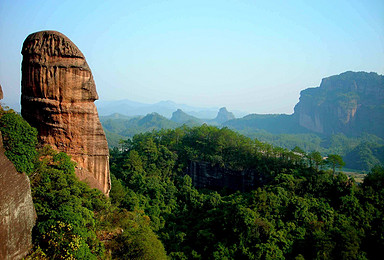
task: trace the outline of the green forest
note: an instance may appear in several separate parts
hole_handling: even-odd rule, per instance
[[[313,150],[309,154],[297,146],[290,150],[252,139],[228,129],[205,125],[193,127],[184,126],[179,128],[141,133],[125,140],[117,147],[110,150],[110,163],[112,186],[109,198],[76,178],[74,171],[74,164],[69,156],[55,151],[49,147],[38,147],[37,142],[37,131],[13,111],[1,111],[0,125],[7,157],[15,164],[18,171],[27,173],[31,182],[32,195],[37,215],[37,222],[33,230],[33,251],[26,259],[358,259],[375,259],[384,247],[384,167],[374,165],[360,185],[337,169],[345,163],[337,153],[329,154],[325,161],[319,151]],[[223,189],[195,189],[191,177],[185,173],[190,162],[203,162],[233,171],[251,171],[257,173],[256,189],[245,192]]]
[[[237,129],[233,125],[229,128],[251,138],[280,147],[291,150],[297,146],[304,150],[307,154],[313,151],[318,151],[324,157],[330,154],[337,154],[343,157],[346,168],[352,169],[358,172],[367,172],[376,165],[384,163],[384,140],[376,135],[366,133],[359,136],[347,136],[342,133],[327,135],[323,135],[312,133],[272,133],[262,129],[246,128],[241,128]],[[184,125],[191,126],[200,126],[202,122],[191,121],[188,123],[176,123],[156,113],[152,113],[144,117],[135,117],[131,118],[116,114],[114,115],[102,117],[101,121],[107,137],[110,148],[117,147],[121,147],[120,140],[130,138],[137,134],[154,130],[169,129],[174,129]]]

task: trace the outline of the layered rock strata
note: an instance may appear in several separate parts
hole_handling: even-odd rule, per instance
[[[110,188],[109,159],[109,151],[105,135],[100,122],[94,101],[98,99],[96,88],[91,71],[82,53],[75,44],[64,35],[55,31],[41,31],[28,36],[23,45],[22,52],[23,57],[22,66],[22,94],[21,103],[22,107],[21,114],[30,124],[38,130],[40,143],[44,145],[50,144],[53,148],[71,155],[73,160],[77,163],[76,173],[80,180],[88,182],[92,188],[96,188],[108,195]]]
[[[8,260],[20,259],[26,256],[32,246],[32,229],[35,224],[36,216],[33,204],[29,179],[24,173],[22,174],[17,172],[15,166],[9,161],[4,152],[1,131],[0,133],[0,259]],[[0,86],[0,91],[1,95],[0,99],[2,99],[2,91]]]

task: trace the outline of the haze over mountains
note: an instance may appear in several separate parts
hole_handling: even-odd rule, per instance
[[[96,102],[97,109],[100,115],[105,116],[117,113],[124,115],[131,116],[136,116],[145,115],[154,112],[171,119],[173,112],[180,109],[192,116],[202,119],[212,119],[216,116],[219,109],[215,107],[207,108],[191,106],[183,104],[179,104],[169,100],[167,101],[161,101],[157,103],[153,104],[148,104],[125,99],[121,100],[113,101],[104,101],[100,100]],[[238,117],[246,116],[247,112],[235,110],[232,112]]]
[[[227,122],[223,125],[237,129],[263,129],[273,133],[306,133],[310,132],[327,135],[342,133],[347,135],[356,136],[367,133],[376,135],[380,137],[384,137],[384,76],[375,73],[357,72],[349,72],[342,73],[342,74],[324,78],[320,86],[315,88],[309,88],[301,91],[299,103],[295,107],[295,112],[291,115],[258,115],[256,114],[248,115],[243,118]]]
[[[376,73],[354,72],[350,71],[323,79],[319,87],[305,89],[300,94],[300,101],[295,107],[293,115],[281,114],[250,114],[242,117],[242,112],[228,112],[225,107],[220,109],[215,108],[205,109],[179,104],[169,101],[160,102],[155,104],[146,104],[125,100],[110,102],[98,102],[99,113],[104,116],[116,113],[130,116],[145,115],[154,112],[168,118],[172,121],[181,124],[193,125],[205,123],[225,126],[239,130],[265,130],[274,134],[289,133],[315,133],[327,135],[341,133],[356,136],[366,133],[384,137],[384,77]]]
[[[384,76],[373,73],[348,71],[341,74],[329,77],[323,79],[319,87],[305,89],[300,94],[300,100],[296,106],[293,114],[250,114],[240,118],[229,111],[224,107],[219,110],[200,113],[191,113],[186,111],[192,107],[178,105],[172,102],[161,102],[156,105],[135,104],[137,109],[135,113],[151,112],[145,116],[128,117],[120,114],[115,114],[101,117],[101,121],[106,132],[108,141],[110,147],[116,146],[119,140],[141,132],[177,127],[182,125],[193,126],[204,124],[227,127],[253,138],[289,149],[299,146],[306,151],[318,150],[325,154],[332,152],[338,153],[350,159],[349,166],[358,169],[368,169],[376,163],[384,162]],[[178,106],[185,109],[176,108],[169,119],[160,114],[170,110]],[[116,104],[116,111],[127,111],[122,102]],[[104,113],[113,107],[109,105],[100,108]],[[359,160],[356,159],[356,154],[360,154]]]

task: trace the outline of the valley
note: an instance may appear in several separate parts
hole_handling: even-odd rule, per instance
[[[131,137],[136,134],[148,131],[164,129],[173,129],[182,125],[191,126],[198,126],[204,124],[222,127],[227,127],[251,138],[290,150],[297,146],[307,152],[318,151],[324,156],[333,153],[342,155],[346,163],[346,167],[360,171],[369,171],[373,166],[384,163],[384,81],[384,77],[375,73],[355,72],[346,72],[322,80],[321,86],[314,88],[310,88],[302,91],[299,103],[295,107],[295,111],[292,115],[280,114],[250,114],[238,119],[224,107],[217,112],[216,117],[212,116],[211,119],[198,118],[183,111],[179,108],[168,118],[155,112],[150,114],[133,117],[127,117],[121,114],[116,114],[101,117],[101,122],[106,132],[109,147],[119,147],[119,140]],[[173,102],[173,107],[178,107]]]

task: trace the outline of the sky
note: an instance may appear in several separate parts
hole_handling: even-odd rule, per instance
[[[300,96],[300,91],[309,87],[319,86],[322,78],[348,71],[364,71],[384,74],[384,0],[316,1],[207,1],[158,1],[80,1],[40,1],[0,0],[0,82],[5,96],[3,103],[12,106],[20,100],[21,65],[22,57],[20,53],[23,41],[31,33],[43,30],[56,30],[70,38],[84,54],[93,74],[100,100],[115,100],[128,99],[145,103],[154,103],[164,100],[201,107],[225,107],[229,110],[240,110],[252,113],[291,113]]]

